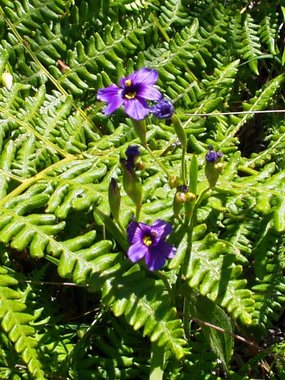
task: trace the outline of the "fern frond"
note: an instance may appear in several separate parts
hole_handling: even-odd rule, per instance
[[[161,25],[166,31],[171,30],[172,26],[172,24],[181,26],[185,26],[190,23],[189,14],[188,16],[187,8],[184,6],[183,1],[168,0],[164,2],[164,4],[160,7],[160,11],[159,20]]]
[[[135,264],[131,269],[120,276],[109,280],[104,284],[102,296],[102,300],[105,305],[111,306],[115,316],[124,315],[128,323],[136,330],[143,328],[143,334],[149,336],[152,342],[157,341],[160,347],[164,347],[171,351],[177,359],[181,359],[184,355],[183,347],[185,343],[182,322],[176,317],[176,311],[171,305],[169,301],[169,297],[165,292],[164,287],[162,282],[158,280],[145,279],[144,273]]]
[[[250,15],[251,14],[247,13],[244,19],[242,28],[240,36],[240,41],[238,45],[238,51],[247,62],[251,70],[257,75],[259,74],[258,67],[258,58],[261,54],[261,47],[258,34],[258,25]]]
[[[190,287],[197,288],[202,295],[205,295],[212,300],[217,302],[223,307],[227,308],[228,312],[232,314],[235,319],[240,319],[243,323],[248,324],[251,322],[251,313],[253,309],[253,303],[250,290],[245,288],[246,280],[241,278],[242,268],[240,264],[245,261],[236,253],[230,245],[227,246],[224,242],[218,240],[213,234],[209,234],[207,237],[200,241],[194,242],[186,277]]]
[[[277,14],[273,12],[271,12],[271,13],[265,16],[260,23],[259,34],[263,43],[266,44],[269,51],[272,55],[274,55],[278,54],[278,48],[276,45],[278,34]]]
[[[213,76],[205,76],[207,77],[201,81],[205,86],[205,93],[212,93],[219,97],[226,97],[225,102],[229,99],[235,78],[238,70],[239,60],[237,60],[227,65],[223,65],[222,67],[217,66],[214,70]]]
[[[123,318],[114,318],[110,312],[105,312],[101,320],[94,326],[81,330],[84,334],[62,364],[63,367],[67,367],[70,375],[75,379],[86,379],[103,376],[107,378],[136,378],[147,375],[149,371],[149,351],[148,353],[149,346],[146,339],[144,339],[127,324]],[[92,352],[90,352],[90,345],[92,345]]]
[[[285,299],[285,284],[282,265],[280,259],[284,250],[284,239],[280,238],[268,225],[262,232],[255,246],[252,251],[255,257],[256,263],[255,262],[256,278],[252,286],[253,296],[255,303],[255,307],[253,315],[253,324],[256,330],[261,332],[261,335],[265,335],[269,326],[279,318],[282,312],[283,306]]]
[[[56,21],[63,15],[66,10],[65,6],[65,2],[61,0],[57,0],[54,2],[46,0],[40,5],[37,0],[27,1],[22,2],[18,1],[12,2],[4,0],[1,9],[1,13],[4,13],[15,26],[19,32],[29,35],[33,30],[40,29],[42,25],[48,21]]]
[[[245,102],[242,104],[244,111],[250,111],[261,110],[265,108],[271,102],[274,95],[280,88],[281,84],[285,81],[285,75],[281,74],[266,84],[262,89],[258,90],[255,96],[249,102]],[[249,113],[240,117],[234,116],[230,116],[230,120],[231,126],[227,136],[220,144],[221,147],[227,144],[227,142],[235,136],[243,125],[249,120],[253,117],[253,114]]]
[[[41,360],[39,356],[37,339],[35,337],[35,331],[31,324],[34,319],[33,315],[29,314],[24,303],[21,302],[21,295],[18,291],[13,289],[13,286],[17,285],[17,280],[9,275],[6,269],[2,267],[0,269],[0,300],[1,306],[0,311],[1,325],[3,329],[7,334],[9,338],[14,345],[16,352],[21,355],[22,359],[27,365],[29,371],[34,379],[46,379],[44,372],[42,368]]]

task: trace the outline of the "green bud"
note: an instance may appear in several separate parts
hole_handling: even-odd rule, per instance
[[[127,165],[127,161],[125,159],[121,159],[121,165],[123,172],[123,186],[126,193],[134,203],[137,207],[141,207],[143,190],[142,185],[140,181],[133,168],[131,168]]]
[[[176,188],[180,185],[181,185],[181,181],[180,178],[174,175],[171,175],[169,178],[168,183],[171,189]]]
[[[180,120],[176,115],[173,115],[172,118],[172,123],[173,125],[177,136],[182,145],[182,146],[185,151],[187,148],[187,136]]]
[[[119,216],[121,199],[120,190],[117,182],[115,178],[111,178],[108,191],[108,198],[111,212],[115,220],[117,221],[119,220]]]
[[[192,213],[195,205],[196,199],[197,198],[195,194],[189,191],[189,192],[186,193],[186,201],[184,206],[185,208],[185,212],[187,216],[191,216]]]
[[[205,174],[208,180],[209,184],[211,188],[215,187],[216,184],[218,180],[219,176],[222,171],[223,167],[223,165],[220,161],[222,156],[223,156],[221,152],[216,152],[211,145],[210,147],[209,145],[209,150],[205,157],[206,162],[205,167]]]
[[[178,190],[175,195],[174,198],[173,205],[173,209],[174,215],[176,218],[179,214],[182,208],[186,201],[186,193]]]
[[[222,163],[218,163],[214,164],[206,162],[205,169],[205,174],[208,180],[209,184],[211,188],[214,188],[222,171],[223,167],[223,165]]]

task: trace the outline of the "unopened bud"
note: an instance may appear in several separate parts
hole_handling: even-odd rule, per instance
[[[205,160],[206,158],[205,173],[205,174],[208,180],[210,187],[213,188],[216,184],[223,167],[223,165],[220,161],[222,154],[223,153],[214,151],[213,147],[209,145],[209,151],[206,155]]]
[[[185,131],[179,118],[175,115],[173,115],[172,119],[174,128],[177,136],[182,146],[186,151],[187,148],[187,136]]]
[[[187,192],[186,195],[186,201],[189,202],[195,200],[196,200],[196,196],[195,194],[191,192]]]
[[[121,165],[123,172],[123,186],[126,193],[134,203],[136,207],[140,207],[142,203],[142,198],[143,190],[142,185],[140,181],[133,168],[129,168],[129,167],[126,160],[125,159],[121,159]]]
[[[185,185],[180,185],[177,189],[177,191],[174,197],[173,204],[173,208],[174,216],[177,217],[180,212],[181,209],[185,203],[187,199],[187,197],[186,195],[188,191],[188,187]]]
[[[172,116],[174,112],[174,108],[172,103],[167,99],[161,99],[156,105],[151,108],[152,113],[158,118],[161,119],[170,119]]]
[[[119,187],[117,182],[115,178],[111,178],[108,191],[108,198],[111,212],[115,220],[118,221],[119,219],[120,206],[121,198]]]
[[[186,193],[186,197],[185,208],[185,212],[187,216],[191,216],[192,213],[195,205],[196,199],[196,195],[190,191]]]
[[[171,189],[176,188],[180,185],[181,185],[181,180],[179,179],[180,178],[174,175],[171,175],[168,180],[168,183]]]

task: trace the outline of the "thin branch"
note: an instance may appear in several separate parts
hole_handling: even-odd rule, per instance
[[[269,350],[262,347],[253,342],[248,340],[241,336],[231,332],[211,323],[201,320],[197,318],[191,318],[191,320],[196,322],[202,325],[213,329],[222,333],[223,333],[227,334],[231,336],[235,339],[240,341],[256,349],[257,351],[265,353],[268,355],[283,361],[285,362],[285,358],[282,356],[269,352]]]
[[[233,115],[252,114],[256,114],[275,113],[285,113],[285,109],[280,109],[282,110],[263,110],[257,111],[259,110],[253,111],[238,111],[228,112],[224,112],[218,113],[220,112],[204,113],[185,113],[186,116],[214,116]]]
[[[24,280],[19,282],[23,282],[27,284],[44,285],[62,286],[69,286],[78,287],[78,285],[74,283],[64,282],[60,283],[62,282],[43,281],[29,280]]]

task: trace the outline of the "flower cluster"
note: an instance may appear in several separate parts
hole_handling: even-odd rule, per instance
[[[215,187],[215,186],[222,171],[223,167],[223,166],[222,162],[220,162],[223,155],[221,152],[219,152],[215,151],[213,147],[210,144],[208,148],[209,149],[205,157],[206,162],[205,169],[205,173],[211,188]]]
[[[162,220],[156,220],[151,226],[144,223],[140,223],[133,221],[128,225],[127,230],[128,238],[130,246],[127,252],[127,255],[132,262],[136,262],[144,258],[146,264],[151,271],[158,270],[164,266],[167,258],[174,258],[177,249],[165,241],[165,238],[172,232],[172,226],[168,223]]]
[[[208,163],[215,163],[224,155],[220,152],[216,152],[210,144],[208,148],[209,149],[208,153],[207,153],[205,158]]]
[[[122,106],[124,107],[126,114],[135,120],[143,120],[151,111],[157,118],[170,118],[173,112],[173,105],[168,100],[162,99],[162,94],[155,86],[158,79],[158,72],[155,70],[147,68],[143,68],[121,79],[118,86],[114,84],[108,87],[99,90],[97,96],[98,100],[106,102],[107,106],[104,111],[105,116],[112,113]],[[152,107],[148,105],[147,101],[155,101],[159,103]]]

